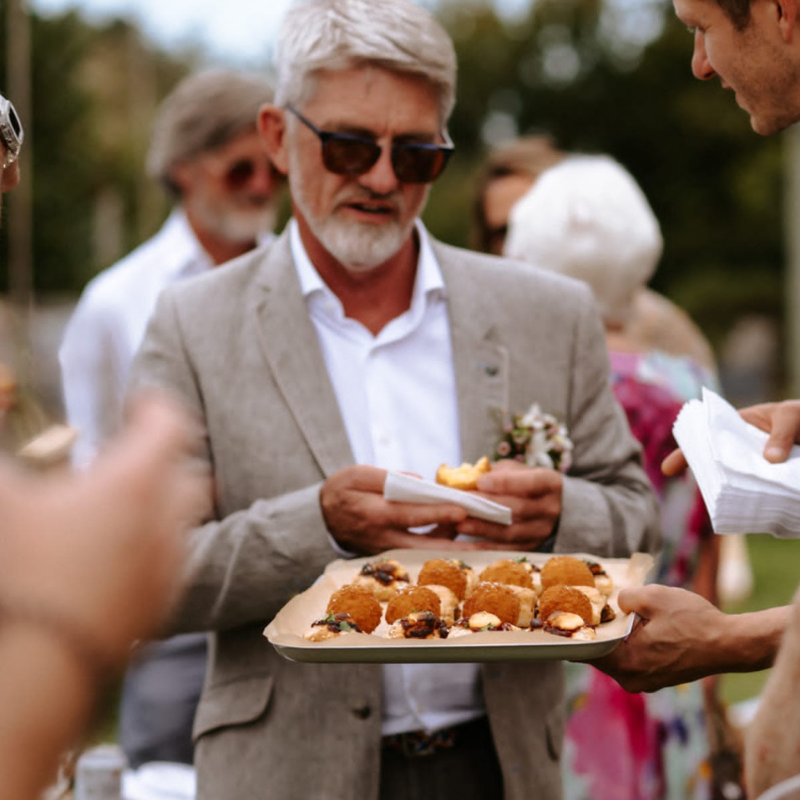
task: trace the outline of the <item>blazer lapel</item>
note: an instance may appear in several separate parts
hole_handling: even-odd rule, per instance
[[[449,249],[433,242],[435,252],[445,281],[459,406],[459,422],[462,456],[464,460],[474,461],[482,455],[492,457],[494,447],[499,438],[502,415],[508,411],[509,381],[509,354],[507,348],[497,341],[497,334],[493,322],[484,311],[480,292]]]
[[[288,234],[284,232],[268,251],[258,281],[259,295],[255,302],[255,312],[258,317],[259,343],[275,381],[324,475],[329,476],[340,469],[353,464],[354,460],[314,327],[310,320],[300,288],[291,254]]]

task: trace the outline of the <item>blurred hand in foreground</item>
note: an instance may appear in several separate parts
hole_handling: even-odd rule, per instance
[[[0,518],[4,532],[0,545],[2,580],[1,602],[13,607],[15,603],[32,612],[51,613],[78,629],[111,665],[125,661],[132,640],[149,635],[164,618],[180,587],[180,570],[184,548],[182,535],[209,492],[208,480],[189,464],[190,422],[170,399],[150,395],[140,398],[123,433],[87,472],[42,476],[20,473],[7,466],[0,467]]]

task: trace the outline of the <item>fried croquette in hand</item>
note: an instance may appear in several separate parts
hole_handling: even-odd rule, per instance
[[[474,465],[467,462],[462,463],[459,467],[451,467],[445,464],[441,464],[436,473],[436,482],[449,487],[464,490],[476,490],[478,478],[483,474],[489,472],[491,467],[488,457],[482,456]]]

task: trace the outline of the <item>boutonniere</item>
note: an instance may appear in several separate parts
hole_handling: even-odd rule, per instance
[[[513,458],[528,465],[555,469],[563,473],[567,472],[572,463],[573,444],[569,436],[567,428],[552,415],[542,412],[538,404],[534,403],[524,414],[502,415],[502,435],[495,449],[494,460]]]

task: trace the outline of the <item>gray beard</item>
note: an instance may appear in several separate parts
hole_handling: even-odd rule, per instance
[[[224,204],[214,207],[199,199],[191,204],[193,213],[206,232],[217,239],[228,243],[243,244],[255,241],[260,235],[272,231],[276,225],[277,213],[275,204],[271,202],[262,208],[246,211]]]
[[[413,231],[414,219],[405,225],[393,221],[377,225],[365,224],[339,219],[334,215],[321,220],[314,216],[306,199],[306,187],[300,178],[291,179],[301,174],[295,151],[289,148],[289,185],[293,200],[305,219],[314,236],[327,251],[347,270],[355,273],[371,271],[398,253]]]

